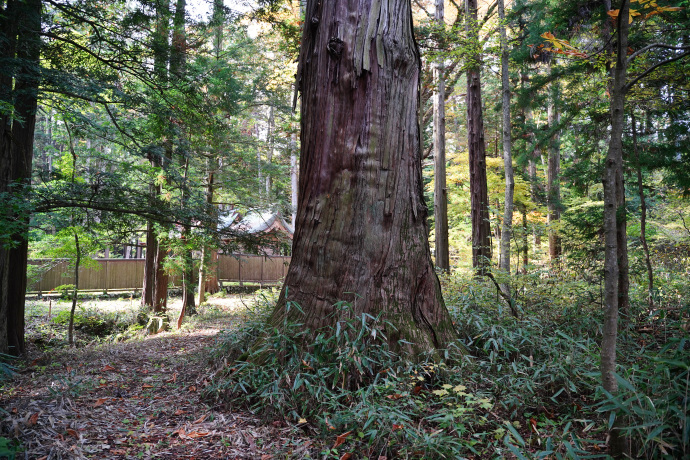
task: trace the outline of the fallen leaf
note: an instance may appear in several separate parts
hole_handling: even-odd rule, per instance
[[[396,400],[405,397],[401,394],[394,394],[392,395],[388,395],[385,397],[392,400]]]
[[[110,453],[114,455],[125,455],[127,454],[126,450],[122,449],[112,449],[114,450],[110,450]]]
[[[210,435],[210,432],[203,432],[193,431],[195,432],[188,433],[187,436],[193,439],[196,438],[204,437]]]
[[[142,389],[155,388],[151,385],[147,384],[143,384],[142,387]]]
[[[108,398],[100,398],[94,403],[93,407],[98,407],[102,405],[106,402]]]
[[[196,386],[190,386],[189,388],[189,392],[196,392],[197,389]]]
[[[36,424],[39,416],[39,413],[35,413],[29,417],[28,422],[28,426],[32,426]]]
[[[344,453],[340,458],[340,460],[348,460],[352,457],[352,453]]]
[[[532,418],[529,419],[532,430],[537,434],[540,435],[540,434],[537,428],[537,423],[536,419]]]
[[[18,413],[18,409],[15,407],[13,408],[12,408],[11,412],[12,414],[16,414]]]
[[[338,436],[337,437],[335,442],[333,446],[333,448],[335,448],[341,445],[345,442],[347,438],[352,432],[353,431],[349,431],[347,432],[342,434]]]
[[[174,373],[172,377],[169,379],[164,382],[166,383],[175,383],[177,379],[177,373]]]
[[[271,460],[273,457],[274,456],[267,454],[265,454],[261,456],[261,460]]]
[[[73,429],[67,429],[66,431],[68,435],[72,436],[78,439],[79,437],[79,435],[77,431]]]
[[[304,424],[308,423],[306,418],[301,418],[298,420],[298,424]]]
[[[105,367],[100,370],[104,372],[111,371],[117,371],[115,370],[117,369],[110,365],[106,365]]]
[[[201,423],[208,417],[208,414],[206,414],[201,417],[193,422],[192,423],[192,424],[196,424]]]
[[[403,429],[404,427],[404,425],[402,424],[393,424],[392,427],[393,431]]]
[[[179,409],[175,411],[173,415],[177,416],[181,415],[185,413],[186,412],[180,409]]]
[[[379,455],[378,460],[388,460],[387,457],[388,456],[380,456]]]

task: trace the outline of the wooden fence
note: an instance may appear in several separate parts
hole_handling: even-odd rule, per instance
[[[221,254],[218,258],[216,269],[219,281],[231,282],[272,284],[277,283],[285,277],[291,258],[286,256],[228,255]],[[144,269],[145,259],[96,259],[100,268],[85,268],[80,270],[80,290],[102,291],[129,290],[141,289],[143,284]],[[67,261],[55,260],[29,260],[29,265],[36,267],[35,282],[29,286],[29,292],[48,292],[61,285],[74,284],[73,269],[69,268]],[[176,277],[171,277],[171,283],[175,286],[180,286],[180,280]]]

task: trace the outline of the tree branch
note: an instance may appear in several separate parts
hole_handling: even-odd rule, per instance
[[[655,43],[648,45],[637,51],[628,57],[628,65],[638,56],[653,48],[662,48],[672,50],[690,50],[690,46],[673,46],[662,43]]]
[[[681,59],[685,57],[690,56],[690,51],[684,53],[660,62],[651,67],[638,76],[630,82],[624,86],[624,92],[629,91],[635,84],[658,68],[662,66]]]

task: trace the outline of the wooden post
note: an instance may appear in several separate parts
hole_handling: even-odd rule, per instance
[[[240,257],[238,257],[238,272],[239,284],[241,288],[243,286],[242,273],[241,274],[242,258]]]
[[[104,260],[105,268],[105,288],[104,290],[106,294],[108,293],[109,283],[109,260],[107,259]]]

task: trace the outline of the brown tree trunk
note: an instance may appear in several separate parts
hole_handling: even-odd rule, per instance
[[[434,159],[434,211],[435,233],[435,266],[446,272],[450,272],[448,224],[448,202],[446,182],[445,121],[445,76],[443,55],[434,62],[434,75],[435,89],[433,97],[433,137]],[[439,48],[443,45],[444,21],[444,0],[436,0],[435,9],[435,20],[440,30]]]
[[[561,254],[561,242],[557,227],[560,217],[560,135],[558,131],[555,131],[550,139],[548,152],[547,187],[548,230],[549,250],[550,259],[552,263],[557,262]],[[548,117],[549,129],[552,130],[560,123],[560,114],[557,105],[557,100],[559,96],[558,83],[552,83],[551,95],[548,108]]]
[[[358,316],[365,312],[390,322],[385,332],[391,345],[411,352],[428,351],[447,346],[456,336],[451,319],[444,305],[429,249],[421,170],[420,134],[417,122],[420,57],[415,41],[409,0],[345,0],[337,2],[309,0],[298,68],[298,79],[302,95],[301,114],[301,149],[298,205],[292,260],[279,301],[271,319],[274,324],[287,318],[301,323],[312,332],[335,325],[334,304],[340,301],[352,302],[352,314]],[[287,301],[299,304],[302,310],[287,307]]]
[[[76,256],[74,274],[75,283],[74,286],[72,303],[69,320],[68,331],[68,342],[70,347],[74,347],[74,316],[78,300],[79,278],[79,273],[81,258],[81,253],[78,233],[74,230],[73,230],[76,252]]]
[[[168,287],[169,277],[165,270],[163,265],[167,252],[158,241],[154,262],[155,276],[154,281],[153,304],[153,312],[156,313],[165,312],[167,308],[168,292]]]
[[[653,288],[654,290],[654,276],[646,234],[646,227],[647,209],[644,191],[642,171],[638,146],[638,142],[636,122],[636,118],[633,109],[631,117],[633,140],[633,147],[637,164],[637,178],[638,192],[640,200],[641,213],[640,220],[640,239],[643,249],[645,257],[645,262],[647,270],[648,284],[648,307],[651,313],[654,307]]]
[[[473,267],[478,275],[486,273],[490,265],[492,257],[492,249],[486,167],[486,148],[484,134],[481,88],[481,56],[477,54],[470,57],[469,67],[467,71],[467,123],[470,178]],[[478,41],[477,20],[477,0],[468,0],[466,4],[467,22],[467,35],[474,41]]]
[[[146,240],[146,248],[143,285],[142,294],[142,306],[151,310],[153,309],[153,297],[155,281],[155,258],[157,251],[157,241],[154,233],[153,224],[150,220],[148,223],[147,221]]]
[[[22,193],[30,184],[39,79],[36,68],[39,64],[41,44],[40,38],[42,5],[40,0],[29,0],[22,2],[15,0],[8,0],[0,11],[0,37],[4,40],[0,57],[10,60],[16,58],[20,64],[12,74],[4,72],[0,79],[0,101],[14,106],[13,117],[5,115],[0,118],[0,193],[15,194]],[[24,323],[28,242],[24,231],[30,216],[14,213],[10,206],[0,211],[6,214],[0,218],[19,223],[19,228],[9,237],[14,246],[10,247],[0,244],[0,353],[21,354],[25,352]]]
[[[605,234],[604,319],[601,349],[601,364],[602,384],[605,390],[613,394],[617,393],[619,383],[615,379],[618,319],[619,313],[619,251],[618,212],[621,200],[618,196],[621,187],[620,180],[622,168],[622,139],[624,123],[625,88],[627,69],[627,57],[629,25],[628,21],[630,4],[628,0],[622,0],[617,23],[616,63],[612,70],[612,82],[610,86],[611,98],[610,102],[611,132],[608,153],[605,164],[604,183],[604,228]],[[610,432],[609,454],[615,458],[623,458],[626,449],[624,437],[617,427],[617,423]]]
[[[500,26],[501,60],[502,102],[502,124],[503,152],[505,179],[504,212],[501,235],[499,268],[506,273],[510,273],[511,246],[513,213],[514,187],[514,174],[512,162],[512,150],[510,104],[511,95],[509,73],[509,54],[506,28],[504,23],[505,19],[505,9],[503,0],[498,0],[498,7]],[[507,286],[503,286],[503,290],[508,296],[510,292]]]
[[[528,235],[527,214],[527,210],[525,205],[521,205],[520,209],[522,216],[522,222],[523,232],[522,239],[523,237],[522,246],[522,253],[523,257],[522,264],[522,273],[526,274],[528,270],[529,260],[529,248]]]

